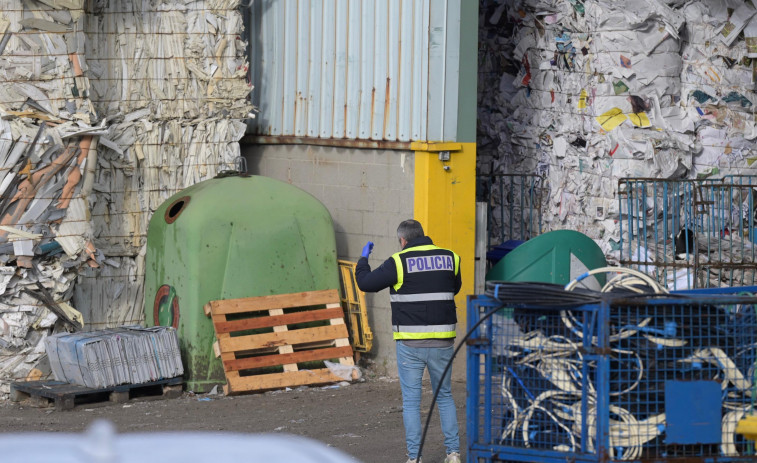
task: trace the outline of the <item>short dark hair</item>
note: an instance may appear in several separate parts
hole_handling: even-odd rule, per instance
[[[404,221],[400,223],[397,230],[397,234],[398,238],[402,238],[408,241],[419,238],[425,236],[424,231],[421,224],[418,221],[411,219]]]

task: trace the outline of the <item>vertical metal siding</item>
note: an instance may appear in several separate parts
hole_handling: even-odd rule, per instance
[[[405,20],[400,14],[400,6],[401,0],[389,0],[388,18],[398,18],[400,21],[389,21],[388,27],[387,46],[388,51],[385,106],[384,104],[383,132],[387,140],[397,140],[398,89],[399,75],[399,70],[401,51],[401,37],[399,33],[401,22]]]
[[[414,140],[434,139],[426,136],[427,116],[427,106],[429,63],[427,57],[429,46],[429,33],[422,34],[413,34],[414,50],[415,52],[413,58],[414,62],[413,75],[418,77],[411,77],[413,84],[413,91],[412,124]],[[414,11],[415,22],[413,31],[417,30],[428,31],[430,22],[430,0],[421,0],[422,11]]]
[[[321,130],[321,138],[328,138],[332,137],[345,138],[345,124],[348,92],[347,65],[349,58],[349,51],[347,47],[337,49],[336,44],[345,44],[350,43],[347,38],[349,34],[347,19],[347,15],[349,4],[348,0],[337,0],[335,10],[335,37],[332,47],[334,55],[334,73],[333,104],[331,118],[328,114],[324,114],[324,119],[328,118]],[[324,22],[329,21],[326,16]],[[330,127],[327,122],[332,123]]]
[[[309,43],[308,80],[308,95],[306,103],[307,111],[307,129],[306,133],[308,137],[317,137],[320,135],[321,109],[321,93],[325,87],[332,87],[329,85],[321,85],[323,72],[330,67],[328,64],[331,60],[324,48],[328,38],[324,35],[323,19],[326,18],[326,14],[320,17],[316,15],[309,15],[311,35]],[[310,0],[310,6],[313,11],[323,10],[323,0]],[[334,3],[327,0],[327,3]]]
[[[248,32],[251,45],[251,77],[255,86],[253,102],[261,110],[252,125],[256,135],[287,136],[330,139],[356,139],[394,141],[454,140],[456,136],[457,88],[460,0],[257,0],[252,2]]]
[[[313,40],[313,34],[310,25],[310,10],[311,0],[300,2],[285,2],[294,9],[296,18],[295,42],[296,46],[294,50],[293,59],[296,72],[296,92],[293,117],[294,135],[301,137],[307,136],[307,115],[310,104],[308,96],[309,80],[310,50],[309,46]],[[289,108],[285,106],[285,115]]]
[[[445,8],[445,56],[444,60],[445,64],[445,85],[443,90],[445,95],[457,95],[459,84],[459,70],[460,18],[459,14],[451,14],[452,11],[459,12],[461,7],[462,0],[448,0],[447,8]],[[444,99],[445,103],[444,111],[442,112],[443,120],[441,129],[443,134],[450,133],[457,135],[457,126],[458,110],[457,105],[449,106],[449,99]]]
[[[429,57],[428,81],[429,91],[432,89],[445,89],[446,76],[444,70],[445,64],[444,55],[446,44],[446,36],[445,32],[446,18],[445,10],[437,8],[430,8],[430,15],[428,51]],[[431,98],[428,102],[428,129],[429,133],[439,133],[443,132],[442,127],[445,108],[445,102],[443,98]]]
[[[373,18],[375,13],[376,0],[363,0],[362,7],[364,10],[361,15],[362,24],[361,27],[361,45],[359,58],[360,60],[360,79],[358,123],[359,129],[358,138],[365,139],[370,137],[370,130],[372,113],[371,104],[375,91],[372,85],[373,83],[374,45],[374,29],[376,25]]]
[[[335,8],[336,2],[328,0],[324,2],[324,14],[322,19],[321,17],[323,40],[323,66],[321,66],[320,105],[319,118],[320,124],[314,127],[312,136],[326,138],[331,137],[334,132],[333,127],[334,104],[335,100],[334,96],[335,90],[340,87],[324,84],[330,82],[335,82],[335,72],[336,68],[335,63],[336,59],[335,46],[336,31],[334,19],[335,17]]]
[[[403,1],[400,5],[399,17],[403,19],[399,27],[399,52],[397,74],[395,82],[397,89],[396,105],[407,104],[408,111],[397,111],[396,118],[396,136],[398,140],[418,139],[412,136],[412,129],[411,125],[413,109],[415,105],[413,99],[413,83],[412,79],[414,62],[413,57],[414,52],[413,43],[413,27],[416,15],[414,13],[413,2]]]
[[[374,57],[373,84],[371,102],[371,119],[370,130],[371,138],[375,140],[388,139],[383,131],[386,102],[388,95],[388,63],[389,59],[388,40],[388,13],[387,8],[390,0],[376,0],[374,14],[372,18],[375,22],[374,33]]]
[[[347,19],[344,25],[349,29],[348,42],[342,45],[348,50],[347,75],[347,105],[344,111],[345,116],[346,132],[342,138],[353,139],[358,138],[359,106],[361,92],[360,81],[360,73],[361,69],[359,65],[361,54],[361,34],[362,28],[358,19],[362,17],[362,0],[350,0]],[[339,134],[335,132],[334,137],[338,138]]]
[[[297,74],[297,35],[298,19],[296,2],[284,2],[285,8],[283,12],[284,21],[278,25],[283,29],[284,35],[283,39],[284,49],[280,60],[281,66],[273,68],[276,77],[282,78],[283,84],[282,95],[281,120],[273,119],[271,124],[280,128],[279,133],[273,133],[279,135],[293,134],[301,136],[301,131],[298,135],[295,131],[296,101],[299,80]],[[276,62],[275,57],[271,57],[271,61]],[[281,38],[274,35],[275,40]],[[276,105],[276,99],[271,103]]]

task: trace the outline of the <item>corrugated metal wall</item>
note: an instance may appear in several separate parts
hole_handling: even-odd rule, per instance
[[[265,136],[396,141],[455,140],[457,127],[457,103],[460,0],[254,0],[249,11],[248,39],[250,43],[251,79],[255,86],[252,102],[261,110],[252,124],[253,133]]]

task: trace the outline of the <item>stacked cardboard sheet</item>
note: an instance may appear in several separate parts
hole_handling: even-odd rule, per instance
[[[183,372],[177,335],[175,329],[168,327],[142,328],[138,326],[125,326],[117,328],[76,334],[61,333],[47,337],[45,343],[52,370],[57,380],[94,388],[110,387],[122,384],[138,384],[180,376]]]

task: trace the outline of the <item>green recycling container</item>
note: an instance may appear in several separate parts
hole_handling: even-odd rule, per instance
[[[287,183],[266,177],[234,175],[200,182],[172,196],[155,211],[148,228],[145,277],[145,317],[148,325],[174,326],[178,331],[188,391],[207,392],[215,385],[226,382],[221,362],[213,353],[214,329],[210,318],[204,314],[203,307],[208,301],[339,288],[335,236],[332,220],[328,211],[318,200],[306,192]]]
[[[586,272],[590,270],[606,266],[606,259],[600,247],[589,237],[579,232],[571,230],[555,230],[535,237],[516,247],[505,256],[487,272],[485,280],[492,281],[532,282],[554,283],[564,285]],[[584,284],[591,285],[591,289],[599,290],[605,282],[605,274],[598,274],[587,279]]]

